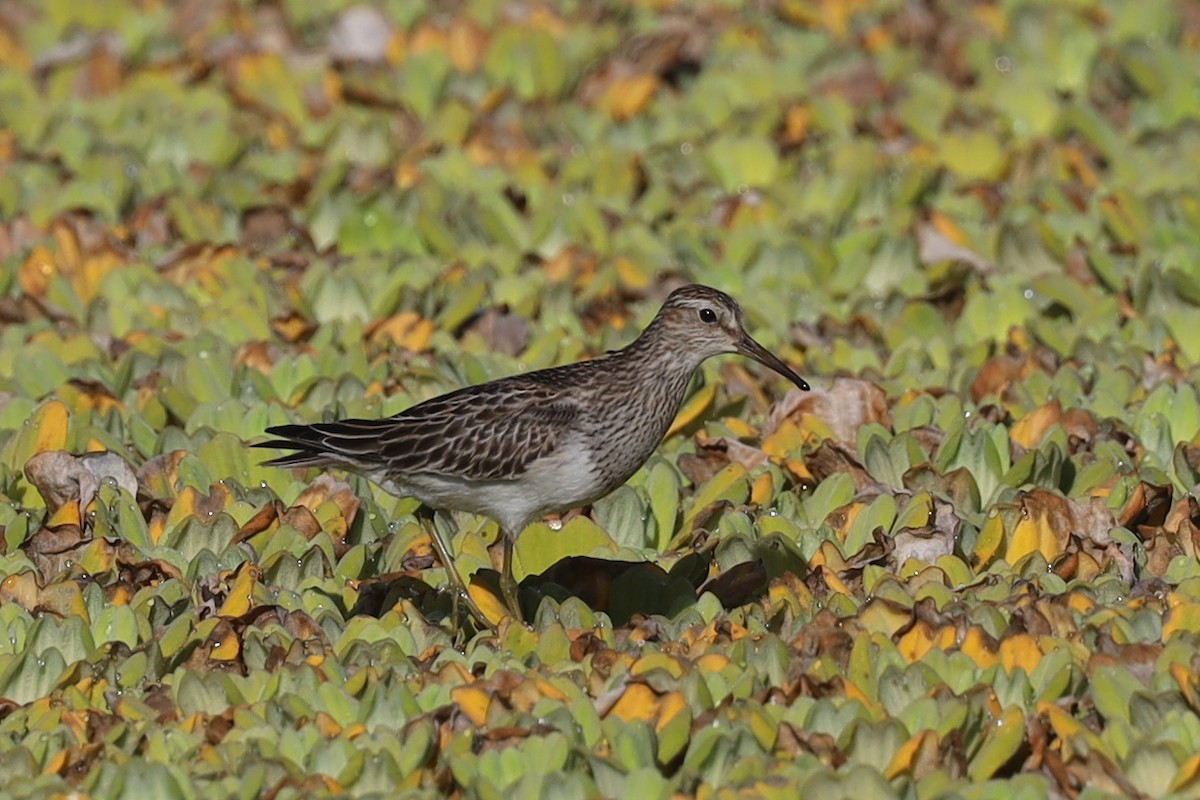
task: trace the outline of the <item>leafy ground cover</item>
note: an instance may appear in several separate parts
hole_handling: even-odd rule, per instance
[[[1077,0],[1073,3],[826,0],[580,3],[208,1],[0,4],[0,627],[0,771],[13,798],[79,791],[105,797],[522,796],[876,797],[1145,796],[1200,793],[1200,506],[1200,339],[1195,333],[1200,244],[1200,4],[1190,0]],[[462,384],[584,357],[628,342],[672,286],[687,279],[718,286],[744,301],[754,333],[813,381],[807,396],[737,361],[712,361],[662,449],[627,486],[581,513],[534,527],[519,540],[516,563],[536,624],[457,636],[418,508],[359,479],[265,469],[247,448],[270,423],[387,414]],[[439,516],[486,601],[496,526],[466,515]]]

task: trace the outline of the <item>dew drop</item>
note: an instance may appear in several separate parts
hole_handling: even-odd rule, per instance
[[[681,154],[686,155],[690,155],[693,151],[693,145],[689,142],[683,142],[680,146],[680,150]]]
[[[1012,71],[1014,64],[1012,59],[1008,56],[1003,55],[995,58],[994,66],[996,70],[1002,73],[1008,73]]]

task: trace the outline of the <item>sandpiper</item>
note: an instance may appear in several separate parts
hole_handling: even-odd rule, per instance
[[[266,429],[277,438],[254,446],[296,451],[265,463],[282,467],[339,467],[365,476],[393,495],[418,498],[428,508],[465,511],[490,517],[499,523],[504,549],[500,587],[507,610],[515,619],[522,620],[512,565],[514,541],[527,526],[546,515],[580,507],[601,498],[625,482],[657,448],[681,406],[693,371],[708,357],[736,352],[754,359],[808,391],[808,383],[744,331],[742,309],[730,296],[706,286],[687,285],[672,292],[650,325],[628,347],[594,359],[508,377],[452,391],[383,419],[352,419],[307,425],[289,424]],[[454,588],[478,623],[491,626],[472,599],[436,526],[431,526],[431,540]]]

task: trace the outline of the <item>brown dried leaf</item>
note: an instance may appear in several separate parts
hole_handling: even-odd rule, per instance
[[[39,453],[30,458],[24,466],[25,475],[41,495],[51,516],[67,503],[78,503],[82,510],[95,495],[99,487],[99,478],[71,454],[60,450]]]
[[[1117,517],[1116,522],[1119,526],[1134,530],[1142,526],[1158,527],[1165,524],[1169,513],[1173,513],[1172,505],[1173,488],[1170,484],[1160,485],[1150,484],[1144,481],[1139,481]]]
[[[489,308],[477,317],[465,331],[465,335],[475,335],[481,338],[489,350],[514,357],[523,353],[528,343],[528,322],[522,317],[497,308]]]
[[[21,546],[37,569],[43,586],[53,579],[70,568],[79,561],[83,551],[93,540],[76,524],[65,524],[52,527],[43,527],[27,539]]]
[[[842,472],[849,473],[854,480],[857,488],[860,492],[875,488],[879,485],[869,474],[863,465],[859,462],[853,449],[833,440],[823,440],[817,449],[807,455],[804,460],[804,464],[816,484],[833,474]]]
[[[701,586],[697,593],[711,592],[721,603],[724,608],[731,609],[744,605],[763,595],[766,591],[768,582],[767,570],[763,562],[757,558],[736,565],[709,580]]]
[[[931,564],[944,555],[953,555],[954,549],[961,523],[951,504],[934,498],[934,519],[933,524],[916,528],[905,528],[897,531],[893,537],[893,547],[890,557],[894,572],[898,573],[900,568],[910,557]]]
[[[866,424],[877,423],[890,430],[891,425],[885,394],[879,386],[871,382],[847,378],[836,378],[828,388],[815,387],[808,393],[793,388],[772,408],[763,431],[764,438],[769,437],[785,419],[794,418],[804,428],[802,421],[805,415],[811,415],[829,430],[838,442],[851,446],[855,445],[858,429]]]
[[[954,262],[966,264],[980,274],[986,276],[995,271],[996,266],[973,251],[956,243],[939,231],[935,225],[923,221],[916,226],[916,235],[918,246],[918,260],[927,267],[946,262]]]

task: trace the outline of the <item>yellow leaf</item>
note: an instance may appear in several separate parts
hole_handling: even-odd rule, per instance
[[[372,341],[386,340],[399,347],[412,352],[421,352],[428,348],[434,329],[434,324],[411,311],[404,311],[377,324],[370,333]]]
[[[838,541],[844,544],[859,514],[866,508],[866,504],[862,502],[853,502],[836,510],[828,516],[827,522],[833,526]]]
[[[423,24],[414,31],[409,43],[409,50],[415,55],[428,52],[447,52],[449,47],[449,38],[446,33],[430,24]]]
[[[1037,713],[1044,716],[1057,737],[1064,740],[1069,739],[1085,731],[1082,723],[1061,706],[1049,701],[1039,701],[1036,706]]]
[[[1039,514],[1036,518],[1030,513],[1023,513],[1011,533],[1005,559],[1010,564],[1016,564],[1021,558],[1036,551],[1041,553],[1049,563],[1062,554],[1058,538],[1050,527],[1047,516]]]
[[[36,574],[33,570],[6,576],[0,583],[0,602],[6,604],[14,602],[27,611],[31,611],[39,605],[39,591]]]
[[[847,700],[858,700],[865,708],[872,709],[877,706],[860,687],[854,682],[847,678],[843,679],[843,689]]]
[[[457,686],[451,690],[451,699],[459,708],[462,713],[476,726],[482,726],[486,723],[488,711],[491,703],[491,694],[475,685]]]
[[[1169,787],[1169,792],[1174,793],[1180,792],[1190,785],[1195,783],[1200,776],[1200,753],[1196,753],[1188,757],[1185,761],[1178,769]]]
[[[952,218],[941,212],[935,210],[930,213],[929,221],[934,230],[953,243],[964,247],[970,245],[970,238],[965,232]]]
[[[649,286],[654,271],[643,265],[637,264],[625,257],[617,257],[616,266],[618,278],[623,285],[632,289],[644,289]]]
[[[913,616],[910,610],[888,601],[876,597],[868,601],[864,607],[859,611],[858,618],[860,624],[866,630],[872,633],[881,633],[889,637],[909,623]]]
[[[219,637],[214,641],[209,655],[212,660],[221,661],[232,661],[240,655],[240,642],[232,627],[225,624],[223,628],[214,629],[214,634],[219,633]]]
[[[36,245],[32,249],[18,271],[18,285],[25,294],[34,297],[42,297],[46,293],[51,277],[56,271],[54,259],[50,251],[42,245]]]
[[[920,660],[933,646],[933,638],[929,625],[922,620],[918,620],[911,628],[902,635],[896,643],[900,654],[910,663],[914,663]]]
[[[45,766],[42,771],[42,775],[58,775],[63,773],[66,769],[68,764],[67,759],[70,751],[66,748],[63,748],[54,753],[47,761]]]
[[[700,657],[695,663],[695,669],[701,673],[709,673],[720,672],[730,663],[729,658],[725,655],[720,653],[710,652]]]
[[[1004,522],[1001,514],[993,514],[988,517],[983,527],[980,531],[971,554],[971,565],[977,572],[988,566],[995,558],[1004,540]]]
[[[784,127],[781,137],[784,143],[790,145],[799,145],[806,139],[811,125],[811,111],[808,105],[802,104],[793,104],[787,109]]]
[[[79,507],[78,499],[66,502],[58,508],[46,523],[46,527],[51,529],[60,527],[64,525],[70,525],[81,526],[81,513]]]
[[[619,78],[611,82],[600,97],[598,107],[612,119],[619,122],[627,120],[643,111],[650,103],[658,87],[658,76],[651,74],[640,74]]]
[[[448,37],[448,45],[451,64],[459,73],[472,73],[478,67],[487,44],[487,33],[471,20],[460,16],[455,18],[450,27]]]
[[[676,659],[667,654],[659,652],[647,654],[635,661],[630,671],[631,675],[636,677],[658,669],[675,678],[680,678],[683,673],[683,665]]]
[[[321,735],[328,738],[332,738],[337,736],[342,732],[342,727],[326,711],[318,711],[314,717],[313,722],[316,728]]]
[[[763,439],[761,446],[764,452],[774,458],[785,459],[802,452],[805,441],[805,437],[792,419],[788,418],[783,421],[770,435]]]
[[[1062,410],[1059,402],[1055,400],[1031,411],[1014,424],[1011,429],[1010,436],[1012,441],[1027,449],[1032,449],[1040,443],[1045,434],[1052,426],[1060,421],[1062,416]]]
[[[609,714],[623,721],[640,720],[647,722],[654,721],[657,715],[658,699],[653,690],[645,684],[633,683],[628,686],[625,691],[610,710]]]
[[[1072,612],[1082,615],[1090,614],[1094,609],[1096,604],[1094,599],[1078,591],[1069,593],[1067,600],[1067,605]]]
[[[771,472],[762,472],[753,482],[751,488],[750,499],[751,503],[758,506],[762,506],[771,502],[774,498],[774,481]]]
[[[510,615],[505,604],[473,575],[469,578],[468,594],[489,622],[496,625]]]
[[[853,597],[854,593],[842,580],[834,571],[827,566],[821,566],[823,580],[830,591],[840,593],[848,597]]]
[[[225,617],[238,617],[248,612],[253,604],[253,592],[259,576],[259,568],[249,562],[244,562],[237,570],[235,574],[227,596],[218,611],[218,616]]]
[[[884,772],[885,779],[890,781],[903,774],[911,774],[912,770],[922,753],[931,753],[935,754],[938,746],[938,737],[935,731],[927,729],[915,734],[900,747],[896,751]]]
[[[66,449],[69,419],[69,414],[65,405],[56,399],[52,399],[41,406],[36,410],[31,420],[36,433],[33,445],[33,449],[29,456],[44,452]]]
[[[997,662],[997,655],[985,637],[982,629],[977,626],[973,626],[967,630],[959,650],[972,659],[982,669],[986,669]]]
[[[665,438],[669,438],[698,419],[703,412],[711,405],[715,397],[717,387],[714,383],[704,386],[689,398],[677,414],[668,431]]]
[[[1178,633],[1195,633],[1200,631],[1200,603],[1192,602],[1181,602],[1169,608],[1164,616],[1162,625],[1161,640],[1165,643],[1174,635]]]
[[[1035,639],[1028,634],[1022,633],[1005,637],[1000,643],[998,653],[1002,668],[1007,672],[1011,672],[1018,667],[1022,668],[1027,675],[1031,675],[1043,656],[1042,652]]]
[[[658,716],[655,725],[655,730],[660,731],[669,724],[681,713],[691,713],[686,699],[680,691],[672,690],[659,698]]]
[[[389,38],[385,48],[385,59],[387,63],[394,66],[399,64],[407,58],[408,50],[408,45],[407,34],[404,28],[397,27]]]
[[[30,66],[30,58],[22,46],[21,40],[5,29],[0,28],[0,66],[11,68],[23,72],[28,70]],[[0,162],[7,162],[12,160],[11,152],[5,152],[5,148],[0,148]],[[9,138],[7,132],[0,132],[0,143]]]
[[[532,679],[533,684],[538,693],[542,696],[558,702],[565,702],[568,698],[566,694],[554,685],[542,678],[534,676]]]
[[[1179,662],[1173,662],[1169,668],[1169,673],[1178,686],[1185,701],[1193,711],[1197,711],[1197,704],[1200,700],[1197,696],[1190,669],[1185,665]]]

